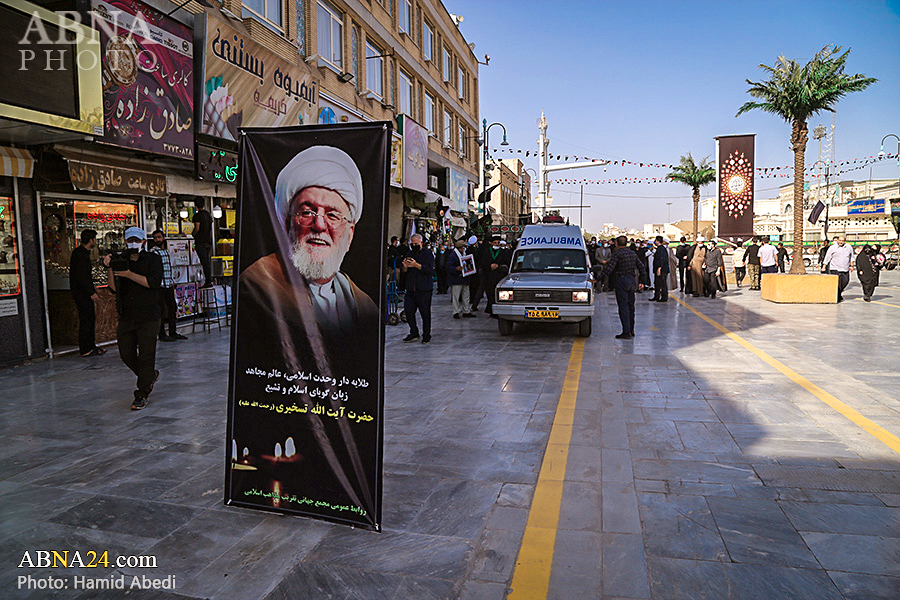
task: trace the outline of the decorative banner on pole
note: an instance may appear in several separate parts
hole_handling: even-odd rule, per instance
[[[236,262],[238,276],[230,359],[225,504],[307,516],[380,531],[383,445],[384,278],[391,123],[385,122],[242,129],[238,186],[240,213]]]
[[[753,236],[754,192],[755,134],[744,135],[724,136],[716,137],[717,195],[716,236],[729,241],[745,240]]]

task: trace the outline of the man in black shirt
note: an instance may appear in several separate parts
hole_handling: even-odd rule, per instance
[[[84,229],[80,235],[81,244],[72,253],[70,261],[70,289],[77,308],[79,320],[79,329],[78,338],[81,357],[104,355],[105,350],[96,346],[95,339],[95,323],[96,319],[95,304],[99,297],[93,282],[91,259],[91,251],[97,244],[97,232],[92,229]]]
[[[159,298],[163,269],[160,257],[145,250],[146,233],[138,227],[130,227],[124,232],[128,265],[126,270],[114,270],[109,255],[104,258],[104,264],[109,270],[109,289],[116,294],[116,306],[119,320],[117,330],[118,346],[121,359],[137,377],[137,388],[134,392],[133,410],[140,410],[146,407],[148,398],[160,374],[155,368],[155,353],[161,313]]]
[[[431,308],[433,288],[434,262],[434,257],[428,249],[423,247],[423,239],[421,235],[415,233],[410,240],[410,253],[403,259],[402,268],[406,274],[406,293],[404,297],[404,309],[411,332],[402,340],[406,342],[411,342],[419,339],[419,331],[416,321],[416,309],[420,313],[422,320],[422,334],[421,343],[426,344],[431,341]]]
[[[685,271],[689,263],[688,254],[689,256],[690,246],[686,243],[686,239],[683,235],[680,239],[680,243],[675,252],[675,255],[678,261],[679,283],[679,291],[683,293],[685,286]]]
[[[750,280],[750,290],[760,290],[760,286],[761,266],[759,256],[759,251],[760,247],[758,243],[758,238],[754,236],[751,240],[751,243],[746,252],[745,258],[747,265],[747,273]]]
[[[644,285],[637,281],[647,275],[645,267],[635,252],[626,246],[628,240],[624,235],[616,238],[616,250],[609,261],[600,272],[600,278],[610,273],[615,275],[615,290],[620,320],[623,330],[621,334],[614,336],[618,339],[629,339],[634,337],[635,291],[642,290]],[[636,279],[636,270],[639,274]]]
[[[194,225],[192,232],[194,240],[194,246],[200,261],[204,275],[204,283],[202,287],[208,287],[212,285],[211,264],[211,259],[213,242],[212,233],[213,219],[209,212],[204,209],[205,200],[201,197],[197,196],[194,201],[195,206],[197,210],[194,215],[192,221]]]

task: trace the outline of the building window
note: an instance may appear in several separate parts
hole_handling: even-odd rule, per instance
[[[460,154],[463,158],[467,158],[467,152],[466,135],[466,130],[464,125],[460,124],[458,130],[458,146]]]
[[[406,73],[401,69],[399,72],[399,78],[400,82],[399,89],[399,112],[413,117],[413,112],[412,108],[413,104],[413,89],[411,76]]]
[[[445,46],[443,49],[443,69],[442,73],[444,82],[449,82],[451,77],[451,56],[449,51]]]
[[[435,131],[434,120],[435,98],[430,94],[426,92],[424,95],[423,110],[423,117],[424,125],[431,134]]]
[[[458,96],[461,100],[465,98],[465,72],[461,67],[457,69],[457,80]]]
[[[378,47],[368,42],[366,44],[366,57],[367,89],[380,98],[383,98],[383,71],[384,61],[383,56],[384,52]]]
[[[411,0],[400,0],[398,8],[399,13],[398,17],[399,25],[399,31],[407,33],[412,38],[412,4]]]
[[[318,0],[317,24],[318,34],[318,46],[317,51],[320,57],[340,71],[342,67],[342,36],[343,18],[341,13],[329,3],[324,0]]]
[[[281,29],[283,21],[283,12],[281,0],[245,0],[242,5],[244,9],[246,9],[254,16],[258,17],[262,20]]]
[[[429,22],[425,19],[422,39],[423,53],[423,57],[425,61],[432,61],[433,37],[433,29]]]
[[[453,147],[452,130],[452,116],[450,112],[445,110],[444,113],[444,137],[443,137],[445,145],[448,149]]]

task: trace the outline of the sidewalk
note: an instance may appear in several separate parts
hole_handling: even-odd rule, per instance
[[[688,298],[684,302],[742,340],[728,335],[675,299],[663,306],[639,297],[635,340],[614,340],[618,322],[611,293],[599,296],[593,336],[585,341],[577,375],[572,371],[574,330],[519,326],[512,337],[500,337],[493,319],[451,320],[448,296],[435,296],[434,339],[430,345],[400,343],[406,326],[387,327],[383,534],[371,533],[315,521],[223,507],[225,402],[229,331],[195,334],[187,341],[158,346],[158,367],[163,372],[147,410],[130,412],[132,377],[113,350],[99,358],[68,357],[0,372],[0,419],[5,443],[0,449],[0,590],[9,598],[123,598],[126,591],[73,590],[74,575],[175,577],[173,590],[133,592],[131,598],[218,598],[503,599],[512,582],[527,524],[556,542],[533,553],[545,557],[547,598],[680,598],[900,598],[900,454],[847,418],[858,413],[888,435],[900,436],[900,329],[900,272],[885,272],[873,303],[863,303],[855,281],[840,305],[794,306],[767,303],[745,288],[718,299]],[[157,569],[18,569],[26,550],[109,551],[109,556],[153,555]],[[561,455],[546,452],[553,427],[552,451],[565,447],[557,519],[538,522],[531,509],[536,487],[541,500]],[[67,578],[68,590],[17,589],[17,576]],[[560,408],[567,393],[575,403],[573,412]],[[840,403],[837,410],[820,399],[829,395]],[[561,431],[571,434],[567,444],[557,444]]]

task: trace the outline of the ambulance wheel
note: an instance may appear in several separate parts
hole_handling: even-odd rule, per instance
[[[392,326],[396,326],[400,322],[400,318],[397,313],[392,313],[388,316],[387,323]]]
[[[504,336],[508,336],[512,334],[514,325],[513,321],[504,319],[502,318],[498,318],[498,326],[500,334]]]
[[[591,316],[578,323],[578,337],[590,337],[592,330],[592,325]]]

